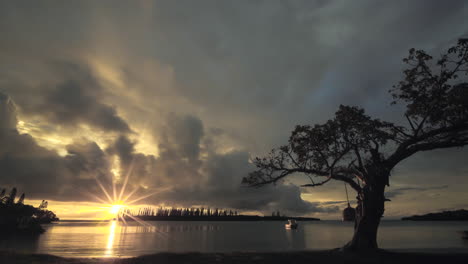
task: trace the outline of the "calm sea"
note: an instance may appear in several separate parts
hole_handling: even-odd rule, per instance
[[[283,222],[148,222],[144,225],[133,222],[126,225],[116,222],[61,222],[46,226],[47,232],[35,238],[0,236],[0,249],[11,249],[22,252],[44,253],[67,257],[124,257],[163,252],[222,252],[245,251],[284,251],[329,249],[342,246],[351,238],[354,224],[337,221],[318,221],[316,222],[299,222],[299,230],[285,230]],[[463,240],[458,232],[462,230],[468,230],[468,222],[421,222],[399,221],[383,221],[379,233],[379,244],[382,248],[395,250],[455,252],[468,252],[468,242]]]

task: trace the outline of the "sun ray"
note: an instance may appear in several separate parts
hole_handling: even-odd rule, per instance
[[[143,221],[132,215],[128,214],[124,212],[122,212],[122,214],[127,216],[134,220],[136,222],[144,226],[154,228],[154,230],[155,232],[165,236],[167,236],[167,233],[162,231],[158,230],[156,226],[149,224]],[[124,220],[125,222],[126,223],[125,218],[126,217],[122,216],[122,220]]]
[[[83,191],[81,192],[91,197],[104,204],[108,203],[96,195],[93,194],[87,191]]]
[[[113,201],[116,201],[117,200],[116,191],[116,184],[115,179],[114,177],[116,176],[111,175],[112,185]]]
[[[96,176],[95,179],[98,184],[98,185],[102,190],[108,199],[109,203],[111,203],[112,205],[113,201],[111,197],[108,193],[104,186],[102,184]]]
[[[118,199],[119,201],[121,200],[127,185],[128,181],[129,178],[133,170],[134,163],[135,157],[133,157],[128,170],[125,177],[124,182],[121,189]]]
[[[145,226],[153,226],[139,219],[138,218],[124,212],[123,214],[129,217],[138,223]]]
[[[94,212],[105,211],[109,209],[106,207],[100,207],[97,209],[88,209],[83,211],[88,212]]]
[[[139,186],[136,186],[133,191],[128,194],[122,201],[123,203],[127,203],[126,202],[139,188]]]
[[[127,225],[127,222],[125,218],[128,217],[132,219],[132,220],[145,227],[152,228],[153,231],[160,235],[166,236],[168,235],[167,232],[164,232],[160,230],[155,226],[144,221],[140,219],[136,216],[134,216],[125,212],[126,211],[120,210],[117,218],[123,220],[121,221],[125,224],[123,225]]]
[[[141,185],[136,185],[131,192],[127,193],[130,178],[133,174],[135,163],[135,157],[133,157],[126,172],[122,182],[121,183],[122,178],[118,177],[118,175],[110,175],[112,192],[106,188],[98,177],[94,177],[98,185],[101,189],[105,197],[104,199],[88,191],[85,194],[91,197],[95,200],[103,204],[103,208],[96,209],[96,211],[102,211],[107,210],[109,215],[111,215],[114,220],[120,221],[126,225],[129,218],[141,225],[146,226],[154,227],[153,225],[149,224],[135,216],[128,213],[123,208],[149,197],[167,190],[169,188],[164,188],[149,194],[136,197],[134,197],[135,193],[140,189]],[[128,202],[132,197],[134,199]],[[107,198],[108,202],[104,200]],[[159,232],[161,231],[157,230],[155,231]]]
[[[130,205],[136,202],[144,199],[159,193],[163,191],[159,191],[146,195],[142,196],[133,200],[129,202],[126,202],[126,204]]]
[[[136,202],[149,197],[154,195],[157,194],[167,191],[172,188],[168,187],[164,187],[166,188],[163,188],[157,191],[147,195],[141,196],[140,197],[133,200],[129,202],[126,202],[126,204],[130,205]]]
[[[123,221],[124,225],[127,225],[127,221],[124,219],[126,218],[121,215],[119,215],[119,219],[121,219]],[[122,214],[124,214],[123,212]]]

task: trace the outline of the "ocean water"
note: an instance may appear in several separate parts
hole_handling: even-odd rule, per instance
[[[67,257],[123,257],[136,256],[160,252],[214,252],[257,251],[292,251],[329,249],[342,246],[351,238],[353,231],[353,223],[347,223],[339,221],[327,221],[299,222],[298,230],[285,230],[283,222],[171,222],[161,221],[142,224],[131,222],[126,225],[115,222],[61,222],[44,226],[47,232],[34,238],[19,236],[6,237],[0,235],[0,249],[4,249],[30,253],[44,253]],[[379,247],[398,251],[453,252],[468,252],[468,242],[463,240],[459,231],[468,230],[468,222],[422,222],[400,221],[383,221],[379,230]]]

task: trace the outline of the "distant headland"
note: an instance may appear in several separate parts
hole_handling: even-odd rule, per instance
[[[468,210],[460,209],[462,210],[449,211],[445,211],[437,213],[431,213],[423,215],[416,215],[408,217],[403,217],[402,220],[421,221],[468,221]]]

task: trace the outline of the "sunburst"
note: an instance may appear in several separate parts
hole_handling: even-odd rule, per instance
[[[126,192],[128,184],[134,168],[134,158],[131,162],[125,177],[123,179],[120,189],[118,189],[115,177],[117,176],[112,174],[112,185],[107,189],[95,175],[95,180],[102,192],[101,196],[85,191],[86,194],[102,205],[98,211],[106,211],[111,217],[113,219],[119,220],[126,224],[126,218],[129,218],[141,224],[146,225],[143,221],[134,216],[127,213],[124,209],[129,207],[142,200],[164,191],[165,189],[148,194],[137,196],[138,190],[140,190],[140,186],[135,186],[131,192]]]

